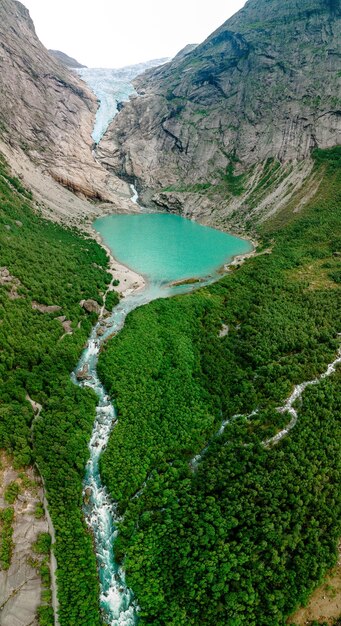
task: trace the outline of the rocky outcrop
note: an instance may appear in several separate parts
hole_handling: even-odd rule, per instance
[[[41,304],[33,300],[31,305],[33,310],[36,310],[42,313],[53,313],[57,312],[61,310],[61,307],[58,305],[47,305]]]
[[[42,593],[44,589],[39,571],[40,558],[34,551],[33,547],[38,538],[39,534],[48,532],[48,525],[42,509],[43,491],[38,478],[32,468],[25,470],[25,481],[23,478],[24,474],[14,470],[9,459],[5,454],[1,452],[0,491],[0,510],[6,509],[8,505],[3,497],[4,489],[15,480],[21,486],[20,493],[14,502],[13,539],[13,549],[9,568],[0,570],[0,626],[38,626],[37,609],[42,603]],[[36,515],[37,507],[41,509],[41,514]]]
[[[201,211],[201,195],[205,196],[206,212],[213,214],[217,206],[229,216],[241,206],[248,210],[245,193],[249,193],[259,173],[258,168],[273,159],[286,166],[289,162],[297,180],[312,169],[296,169],[296,163],[308,159],[313,147],[325,148],[341,143],[341,19],[340,0],[329,2],[325,0],[249,0],[244,8],[192,51],[155,70],[151,70],[134,82],[141,97],[132,99],[115,118],[99,147],[98,156],[110,171],[137,181],[145,202],[151,199],[164,206],[168,203],[177,204],[189,215],[196,215],[195,203]],[[235,180],[243,174],[244,180]]]
[[[101,309],[100,305],[94,300],[90,299],[86,300],[84,300],[80,301],[80,306],[84,308],[88,313],[94,313],[99,314]]]
[[[11,275],[7,267],[0,267],[0,286],[8,286],[8,295],[10,299],[15,299],[19,298],[18,290],[21,284],[19,279]]]
[[[86,380],[89,378],[89,369],[88,364],[85,364],[82,368],[78,370],[76,376],[77,380],[81,381]]]
[[[49,49],[49,53],[65,66],[71,68],[86,68],[87,66],[81,64],[75,59],[69,56],[63,52],[62,51]]]
[[[98,101],[82,80],[51,56],[38,39],[28,11],[21,3],[14,0],[3,0],[0,4],[0,148],[14,169],[37,194],[40,198],[53,206],[53,195],[58,196],[56,192],[60,184],[81,197],[111,202],[115,200],[117,191],[127,193],[127,189],[106,171],[94,158],[91,135]],[[73,212],[72,200],[65,201],[64,197],[56,203],[68,208],[69,214]],[[85,213],[90,209],[86,203],[77,211]],[[54,187],[53,180],[57,183]]]

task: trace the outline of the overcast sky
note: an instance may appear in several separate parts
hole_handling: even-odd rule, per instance
[[[166,3],[161,0],[56,0],[21,0],[29,10],[36,27],[37,34],[46,47],[63,51],[89,67],[119,67],[156,58],[173,56],[188,43],[199,43],[245,4],[245,0],[171,0]]]

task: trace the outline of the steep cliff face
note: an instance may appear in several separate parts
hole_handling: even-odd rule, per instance
[[[49,53],[60,62],[67,67],[74,68],[84,68],[88,66],[83,65],[77,61],[77,60],[61,51],[49,49]]]
[[[4,149],[13,166],[26,157],[43,171],[70,189],[79,192],[88,197],[111,200],[110,184],[106,187],[109,177],[108,173],[93,158],[91,134],[97,105],[95,97],[80,79],[57,61],[53,59],[38,39],[28,11],[21,3],[14,0],[2,0],[0,7],[0,109],[1,113],[0,134],[2,140],[6,145]]]
[[[208,221],[213,221],[216,206],[227,216],[239,210],[253,211],[248,199],[267,174],[265,166],[271,158],[284,164],[284,173],[290,177],[284,191],[287,196],[295,181],[298,185],[310,171],[309,163],[296,167],[296,162],[307,159],[313,147],[325,148],[341,143],[341,17],[340,0],[289,0],[284,3],[278,0],[249,0],[243,9],[224,24],[205,41],[188,54],[137,79],[136,87],[141,95],[126,105],[114,121],[100,145],[99,155],[105,165],[119,174],[138,179],[147,199],[154,195],[154,201],[191,214],[205,213]],[[280,167],[281,175],[271,189],[271,200],[264,212],[273,210],[273,192],[283,173]],[[204,205],[197,197],[204,189],[206,209],[197,208]]]

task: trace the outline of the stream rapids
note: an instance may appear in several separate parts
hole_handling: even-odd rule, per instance
[[[193,285],[186,285],[175,287],[153,283],[139,291],[127,296],[114,308],[110,316],[104,320],[100,319],[93,329],[79,362],[72,376],[73,382],[81,387],[91,387],[98,397],[95,420],[89,445],[90,455],[86,468],[83,486],[84,514],[86,522],[93,534],[100,584],[100,605],[104,620],[110,626],[136,626],[138,619],[138,607],[132,591],[126,586],[124,570],[115,560],[113,546],[118,530],[119,517],[116,505],[111,499],[106,488],[102,483],[99,468],[99,459],[107,444],[112,430],[117,422],[117,417],[111,400],[97,374],[97,364],[101,347],[112,335],[117,333],[123,328],[126,316],[133,310],[158,298],[193,291]],[[86,372],[85,378],[80,381],[78,377],[82,372]],[[98,334],[100,329],[106,328],[104,334]]]
[[[119,520],[115,504],[111,500],[107,490],[101,481],[99,469],[99,459],[108,442],[111,431],[117,420],[116,414],[110,398],[100,381],[97,374],[97,365],[100,348],[111,333],[118,332],[123,326],[126,315],[135,308],[149,301],[145,292],[137,295],[128,296],[116,307],[106,322],[107,330],[104,335],[98,337],[99,322],[94,328],[73,377],[74,382],[82,387],[89,387],[94,390],[98,398],[98,404],[96,410],[96,417],[89,445],[90,455],[86,468],[83,493],[84,499],[84,511],[86,522],[92,532],[94,540],[100,584],[100,604],[103,616],[107,624],[111,626],[134,626],[137,622],[137,606],[132,591],[126,586],[124,571],[115,561],[113,550],[113,545],[117,532],[117,527]],[[86,379],[79,381],[76,376],[82,371],[86,371]]]

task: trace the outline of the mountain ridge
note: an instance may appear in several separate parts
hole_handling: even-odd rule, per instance
[[[282,197],[288,195],[296,179],[296,191],[312,170],[311,152],[315,147],[328,148],[341,143],[341,13],[339,0],[330,6],[320,0],[307,0],[302,4],[292,0],[284,5],[276,0],[249,0],[244,8],[226,22],[186,56],[137,78],[134,84],[140,96],[128,103],[114,120],[99,146],[98,157],[109,170],[128,179],[136,179],[145,201],[166,207],[168,203],[176,211],[210,222],[237,225],[239,212],[244,216],[255,213],[255,220],[264,219],[274,208],[271,195],[283,177],[287,178]],[[266,205],[261,217],[249,202],[254,190],[263,181],[265,162],[273,158],[282,165],[268,199],[262,198]],[[229,193],[226,177],[231,180],[243,174],[243,191],[239,194]],[[193,194],[193,185],[206,186],[199,198],[197,188]]]
[[[0,135],[1,149],[15,172],[22,177],[26,185],[32,188],[40,201],[54,208],[46,211],[51,218],[75,223],[99,212],[86,199],[113,203],[114,209],[118,193],[122,194],[120,202],[124,204],[130,199],[127,185],[108,173],[95,159],[92,151],[93,147],[91,136],[97,108],[96,97],[79,77],[52,57],[37,37],[32,19],[25,6],[15,0],[3,0],[0,6],[0,105],[1,114]]]
[[[70,68],[85,68],[88,67],[80,63],[75,59],[74,58],[59,50],[57,50],[49,49],[49,53],[55,58],[63,64]]]

